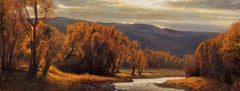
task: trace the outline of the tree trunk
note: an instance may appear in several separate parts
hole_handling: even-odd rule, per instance
[[[105,68],[105,72],[104,75],[113,75],[113,71],[115,70],[115,64],[114,57],[113,56],[109,56],[107,60],[108,60]],[[110,55],[110,54],[109,53],[109,55]]]
[[[120,73],[120,67],[118,65],[117,68],[115,72],[116,73]]]
[[[141,66],[138,70],[138,75],[141,76],[142,74],[143,68]]]
[[[44,79],[47,75],[47,73],[49,69],[51,64],[51,60],[49,59],[47,60],[45,61],[47,61],[42,73],[41,79]]]
[[[2,22],[3,24],[3,15],[1,15],[1,24],[0,28],[1,26],[1,30],[2,44],[1,42],[2,48],[2,53],[1,57],[2,61],[2,71],[4,71],[6,67],[5,62],[5,52],[6,50],[5,45],[5,41],[4,36],[5,38],[4,33],[4,28]],[[3,13],[3,12],[4,11],[0,12]],[[1,6],[3,6],[2,4]],[[3,8],[2,7],[2,9],[3,9]]]
[[[5,57],[4,59],[5,55],[5,45],[3,44],[5,44],[4,41],[4,27],[3,23],[4,19],[3,21],[4,11],[4,0],[2,0],[2,2],[0,6],[1,6],[1,11],[0,9],[1,15],[0,13],[1,18],[0,16],[1,20],[0,25],[1,31],[0,29],[2,41],[3,43],[1,43],[2,47],[2,52],[1,56],[2,64],[1,63],[2,68],[1,68],[3,72],[5,69]]]
[[[103,75],[107,75],[111,74],[112,70],[114,70],[112,66],[113,66],[112,61],[110,61],[109,58],[106,64],[104,70],[105,68]]]
[[[75,44],[75,42],[73,42],[71,49],[71,51],[67,54],[68,55],[64,58],[67,59],[71,57],[73,52],[74,52]]]
[[[6,49],[5,54],[5,60],[6,70],[10,70],[8,69],[9,65],[9,54],[10,56],[9,52],[10,53],[9,49],[9,45],[7,45],[8,44],[10,43],[6,43]],[[8,40],[7,39],[7,41],[8,41]]]
[[[36,27],[34,27],[33,37],[31,45],[31,58],[29,66],[30,64],[30,66],[28,74],[29,78],[29,79],[33,80],[32,79],[36,78],[37,70],[36,72],[37,67],[36,69],[37,64],[36,66],[37,62],[36,64],[36,41],[35,37],[36,33]]]
[[[92,67],[92,60],[87,60],[87,66],[88,64],[87,69],[88,71],[86,72],[90,73],[94,73]]]
[[[120,72],[121,60],[121,58],[118,62],[117,66],[116,73],[119,73]]]
[[[2,58],[2,71],[5,71],[6,70],[5,59],[5,53],[3,51]],[[3,50],[5,50],[4,48]]]
[[[114,72],[116,68],[116,65],[114,64],[112,64],[112,68],[113,67],[111,71],[111,73],[115,73]]]
[[[9,61],[8,65],[8,69],[12,70],[13,69],[12,65],[12,61],[14,50],[18,37],[17,36],[13,43],[10,49]]]
[[[6,49],[4,35],[4,30],[1,31],[3,31],[2,34],[2,45],[3,49],[2,58],[2,71],[5,71],[6,69],[6,58],[5,60],[6,53]],[[2,29],[3,29],[3,28],[2,27]]]
[[[133,65],[132,68],[132,75],[135,75],[135,65]]]
[[[141,69],[140,59],[138,61],[138,75],[141,75],[141,72],[140,67]]]
[[[37,2],[38,1],[34,0],[34,12],[35,20],[33,24],[30,19],[29,17],[29,21],[33,27],[32,41],[30,42],[32,42],[31,45],[31,55],[30,66],[28,74],[29,79],[32,80],[36,78],[37,78],[38,68],[38,64],[36,56],[36,33],[38,21],[38,13]]]

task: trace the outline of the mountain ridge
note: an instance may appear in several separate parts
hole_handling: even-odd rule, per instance
[[[210,32],[203,32],[183,31],[179,31],[171,29],[165,28],[160,28],[153,25],[139,23],[131,24],[114,23],[110,23],[94,22],[95,23],[99,23],[105,25],[115,26],[118,30],[122,31],[124,35],[128,36],[131,40],[138,40],[144,50],[146,48],[152,48],[150,49],[165,51],[178,56],[181,57],[185,54],[193,54],[198,44],[203,41],[209,38],[215,37],[218,33]],[[66,34],[66,31],[67,25],[76,22],[80,21],[83,22],[91,22],[89,21],[83,20],[79,20],[61,17],[56,17],[54,18],[45,20],[46,22],[55,27],[62,32]]]

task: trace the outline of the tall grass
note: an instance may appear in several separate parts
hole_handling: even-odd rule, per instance
[[[25,79],[27,71],[26,73],[26,71],[27,67],[26,68],[25,66],[18,70],[20,71],[13,72],[13,73],[9,75],[5,75],[1,74],[0,85],[0,91],[70,91],[74,90],[77,91],[81,89],[82,89],[83,84],[93,83],[112,82],[116,81],[116,78],[98,76],[86,74],[80,75],[68,73],[65,73],[59,70],[53,66],[51,66],[47,76],[45,80],[39,80],[29,81]],[[39,72],[39,76],[41,73],[42,72]]]
[[[215,80],[201,77],[193,77],[189,78],[183,79],[172,80],[166,81],[165,84],[171,87],[182,88],[188,88],[192,90],[190,91],[230,91],[229,89],[229,85],[225,84]]]

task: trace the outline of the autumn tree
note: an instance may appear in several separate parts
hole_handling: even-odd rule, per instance
[[[114,72],[119,73],[120,72],[120,68],[123,61],[124,62],[126,59],[127,61],[127,54],[128,50],[127,50],[126,46],[122,46],[121,50],[119,51],[119,55],[117,59],[117,61],[115,65],[116,67],[116,71]],[[128,43],[129,40],[127,40],[126,43]],[[127,39],[127,37],[125,38]]]
[[[38,59],[37,65],[41,67],[37,67],[43,69],[42,72],[41,78],[45,78],[52,62],[57,60],[61,60],[61,58],[59,58],[59,53],[61,53],[61,49],[63,44],[64,36],[63,34],[59,32],[56,28],[51,26],[47,24],[42,21],[39,21],[39,23],[37,27],[37,42],[36,40],[37,47],[36,45],[37,51],[37,61]]]
[[[30,59],[24,59],[26,60],[30,60],[29,63],[30,68],[29,66],[28,78],[31,79],[36,78],[38,70],[38,64],[40,59],[39,57],[40,53],[37,48],[39,39],[38,31],[37,27],[39,23],[39,21],[52,15],[52,11],[55,7],[52,0],[1,0],[0,4],[1,10],[1,14],[0,19],[1,17],[1,49],[3,50],[1,53],[2,65],[2,69],[11,68],[12,60],[13,62],[14,57],[12,56],[17,56],[14,58],[17,58],[18,54],[20,55],[22,50],[17,50],[16,45],[22,45],[26,40],[30,47],[30,53]],[[18,39],[22,39],[21,41]]]
[[[1,38],[0,36],[1,41],[0,48],[1,48],[1,52],[2,68],[3,71],[14,69],[14,62],[18,59],[14,58],[14,57],[18,55],[19,52],[18,45],[20,45],[22,40],[20,40],[24,37],[23,33],[24,33],[26,29],[22,24],[23,20],[24,21],[21,16],[21,3],[17,3],[20,1],[16,0],[1,0],[0,3],[1,11],[0,9],[1,17],[0,15],[1,20],[0,25]]]
[[[172,55],[168,52],[161,51],[157,50],[158,51],[151,49],[147,49],[149,48],[145,49],[146,59],[147,59],[148,67],[153,68],[172,68],[183,69],[193,64],[194,60],[190,58],[192,56],[188,55],[182,58],[180,58],[174,55]]]
[[[196,68],[199,68],[200,74],[204,76],[220,79],[222,78],[220,77],[223,71],[222,69],[222,65],[221,54],[219,48],[220,48],[222,43],[221,42],[221,38],[223,37],[219,36],[217,38],[213,39],[207,40],[199,45],[197,49],[196,50],[195,54],[196,64],[195,62]]]
[[[128,51],[129,49],[127,56],[127,62],[131,65],[132,71],[132,73],[130,74],[135,75],[135,69],[136,69],[139,56],[138,54],[138,50],[140,47],[139,43],[136,41],[131,41],[129,46],[128,47]]]
[[[147,64],[145,55],[143,50],[138,50],[137,54],[138,56],[137,60],[138,58],[138,64],[137,62],[138,66],[138,75],[140,75],[141,76],[144,68],[145,68]]]
[[[182,59],[181,61],[182,61],[184,67],[186,68],[194,65],[195,60],[194,59],[194,55],[190,54],[185,54]]]
[[[39,19],[40,20],[47,17],[48,15],[49,17],[51,13],[54,8],[54,4],[52,0],[23,0],[22,3],[23,3],[23,7],[25,11],[25,15],[27,16],[28,23],[29,23],[32,30],[30,34],[31,57],[30,56],[29,68],[28,77],[29,79],[33,79],[37,77],[38,67],[39,59],[36,57],[40,55],[37,54],[37,30],[38,32],[37,27],[39,23]],[[30,8],[32,9],[27,9]]]
[[[218,80],[222,81],[229,84],[233,84],[235,80],[238,80],[240,72],[239,73],[240,67],[239,69],[240,64],[239,59],[240,61],[240,55],[239,57],[240,51],[239,52],[240,46],[239,47],[240,32],[240,23],[238,22],[234,24],[233,24],[230,30],[225,33],[222,33],[220,34],[216,37],[205,41],[200,44],[196,50],[195,55],[195,59],[196,61],[193,67],[190,68],[196,70],[190,70],[188,71],[189,73],[190,74],[198,72],[202,76],[207,77]]]
[[[226,69],[227,74],[226,74],[227,76],[225,77],[229,77],[232,81],[229,82],[232,82],[237,79],[239,79],[240,75],[240,22],[236,22],[238,23],[233,24],[230,30],[226,33],[224,38],[223,39],[223,46],[221,47],[222,57],[222,58],[224,65],[223,65]]]
[[[67,29],[67,35],[65,41],[65,46],[67,46],[65,49],[65,57],[66,61],[68,59],[82,61],[86,66],[89,73],[102,75],[106,75],[113,74],[115,69],[117,68],[116,63],[117,65],[119,61],[124,59],[123,53],[125,53],[124,51],[125,46],[127,46],[128,38],[125,36],[118,30],[111,26],[104,26],[100,24],[90,23],[78,22],[76,23],[70,24]]]

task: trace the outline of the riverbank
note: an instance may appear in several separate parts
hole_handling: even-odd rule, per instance
[[[38,79],[31,81],[25,79],[27,71],[26,67],[21,67],[23,68],[17,70],[10,74],[5,75],[0,73],[0,91],[80,91],[102,91],[105,89],[114,89],[114,87],[110,87],[109,83],[110,84],[114,82],[117,82],[117,79],[112,77],[96,76],[97,75],[84,74],[80,75],[69,73],[65,73],[52,66],[51,66],[47,76],[45,79]]]
[[[131,79],[137,78],[144,79],[142,78],[147,78],[168,77],[176,77],[176,76],[180,77],[184,76],[184,72],[183,70],[171,69],[145,69],[141,76],[136,75],[134,76],[131,75],[131,69],[121,69],[119,74],[118,72],[114,77],[95,76],[97,75],[84,74],[78,75],[77,74],[65,73],[52,66],[51,67],[48,74],[46,79],[44,80],[29,81],[25,80],[26,73],[27,71],[27,67],[23,67],[12,74],[3,77],[1,73],[0,86],[0,91],[47,91],[51,91],[55,90],[56,91],[70,91],[68,90],[75,91],[79,91],[77,90],[86,91],[114,91],[116,87],[112,84],[115,83],[125,82],[129,82],[134,81]]]
[[[224,84],[218,81],[206,78],[200,77],[192,77],[188,78],[182,79],[169,80],[167,81],[162,84],[155,84],[161,87],[168,87],[172,88],[185,89],[187,91],[230,91],[229,88],[230,87],[226,84]]]

